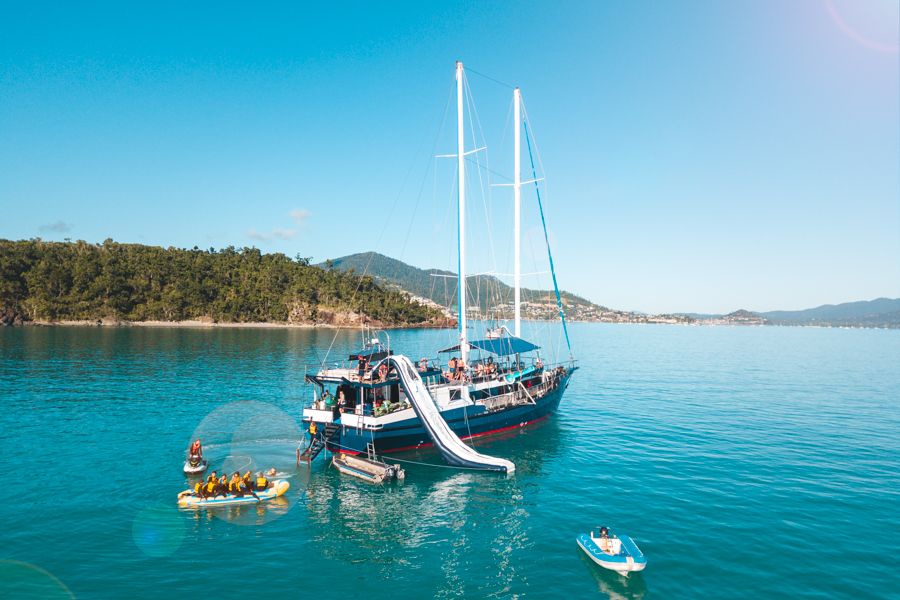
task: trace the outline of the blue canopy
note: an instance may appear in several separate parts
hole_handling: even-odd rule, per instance
[[[500,356],[504,356],[528,352],[539,348],[540,347],[521,338],[510,336],[497,338],[471,341],[469,341],[469,346]],[[439,351],[443,353],[455,352],[459,351],[459,345]]]
[[[389,352],[384,348],[380,346],[368,347],[358,352],[354,353],[349,356],[349,360],[356,360],[362,357],[371,362],[383,359],[394,352]]]

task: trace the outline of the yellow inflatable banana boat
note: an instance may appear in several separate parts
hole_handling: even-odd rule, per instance
[[[242,496],[228,495],[224,496],[220,495],[212,498],[204,498],[194,495],[193,490],[185,490],[178,495],[178,506],[184,508],[210,508],[222,506],[245,504],[254,504],[276,498],[283,495],[291,486],[287,480],[275,480],[265,491],[255,491],[256,497],[249,493]]]

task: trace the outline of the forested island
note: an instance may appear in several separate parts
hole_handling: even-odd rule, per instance
[[[374,279],[350,272],[330,271],[313,266],[307,258],[263,253],[256,248],[186,249],[118,243],[109,239],[98,245],[85,242],[49,242],[37,239],[20,241],[0,240],[0,324],[75,322],[171,322],[196,321],[208,323],[256,323],[346,326],[452,326],[441,312],[411,300],[408,294],[383,286]]]

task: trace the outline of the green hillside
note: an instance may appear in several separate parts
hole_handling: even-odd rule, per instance
[[[455,273],[436,269],[419,269],[403,262],[374,252],[365,252],[351,255],[327,261],[319,266],[345,272],[365,273],[385,282],[392,284],[417,296],[429,299],[442,306],[455,309],[457,302],[457,282]],[[509,312],[513,301],[513,288],[493,276],[471,276],[466,278],[470,299],[475,297],[479,309],[484,314],[506,305],[502,310]],[[556,315],[555,296],[553,290],[540,290],[522,288],[522,301],[536,306],[527,307],[527,312],[536,317],[550,317]],[[568,316],[572,318],[581,318],[590,313],[611,312],[608,308],[600,306],[569,292],[561,291],[561,297]]]
[[[222,322],[252,322],[353,324],[345,320],[371,320],[387,325],[419,325],[443,320],[438,311],[410,301],[405,294],[387,288],[374,279],[310,266],[308,259],[288,257],[282,254],[263,254],[257,248],[183,249],[117,243],[109,239],[100,245],[84,242],[0,241],[0,322],[114,319],[133,321],[159,320],[176,321],[204,318]]]

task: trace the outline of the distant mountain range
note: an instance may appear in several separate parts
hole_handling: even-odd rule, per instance
[[[786,311],[754,312],[742,309],[725,315],[693,313],[663,314],[654,315],[608,308],[566,291],[560,291],[567,318],[571,320],[604,322],[698,324],[834,326],[900,328],[900,299],[881,298],[874,300],[821,306],[804,310]],[[364,252],[326,261],[317,266],[324,268],[365,274],[408,293],[422,301],[447,310],[456,309],[457,291],[456,273],[450,271],[435,269],[420,269],[393,258],[374,252]],[[467,276],[467,285],[479,302],[472,310],[486,317],[512,318],[513,289],[493,275]],[[554,291],[522,288],[523,317],[533,319],[552,319],[558,316]]]
[[[326,261],[317,266],[327,269],[334,269],[368,275],[442,308],[455,310],[457,303],[457,277],[455,272],[437,269],[421,269],[375,252],[365,252]],[[643,322],[690,323],[693,319],[677,315],[651,315],[608,308],[566,291],[561,291],[560,295],[568,320],[615,322]],[[472,297],[477,298],[477,305],[471,308],[482,316],[506,319],[513,317],[513,288],[492,275],[467,276],[467,286]],[[554,291],[522,288],[522,310],[524,319],[555,319],[558,315]]]
[[[755,321],[756,324],[820,326],[879,327],[900,327],[900,299],[879,298],[874,300],[850,302],[834,305],[828,304],[806,310],[755,312],[742,310],[726,315],[703,315],[693,314],[685,315],[704,320],[713,321],[741,319]]]

